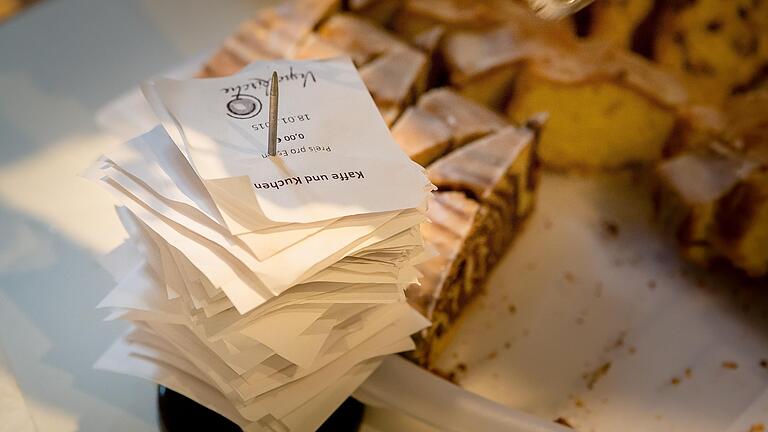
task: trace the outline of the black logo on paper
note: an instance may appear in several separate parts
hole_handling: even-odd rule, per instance
[[[231,117],[238,119],[248,119],[254,117],[260,113],[262,109],[262,102],[255,96],[239,92],[231,99],[227,102],[226,107],[228,111],[227,114]]]

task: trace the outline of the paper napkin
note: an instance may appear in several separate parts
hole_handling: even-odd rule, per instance
[[[351,62],[347,58],[322,61],[281,61],[254,63],[235,77],[191,81],[156,78],[142,87],[158,117],[161,126],[106,152],[84,175],[97,182],[113,197],[130,238],[113,257],[137,256],[128,270],[117,272],[117,284],[98,306],[110,310],[106,320],[127,320],[134,324],[98,361],[96,367],[157,381],[213,409],[249,431],[312,431],[377,368],[382,356],[414,348],[410,336],[430,323],[406,303],[404,289],[419,276],[414,266],[428,258],[419,227],[425,221],[426,199],[433,188],[421,168],[409,160],[394,142]],[[281,95],[278,156],[266,157],[266,80],[274,69],[279,73]]]

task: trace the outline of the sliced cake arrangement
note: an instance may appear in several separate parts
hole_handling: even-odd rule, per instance
[[[640,0],[596,2],[572,19],[554,22],[537,19],[524,3],[514,1],[424,0],[299,0],[262,11],[241,26],[199,72],[203,78],[228,75],[259,59],[351,56],[398,145],[416,162],[425,167],[430,180],[438,187],[427,211],[432,223],[422,226],[424,238],[440,255],[420,265],[421,283],[407,289],[408,301],[434,323],[419,336],[412,360],[430,368],[467,305],[480,293],[487,277],[534,207],[538,165],[561,171],[596,171],[631,167],[652,168],[658,176],[657,208],[660,224],[677,238],[686,257],[705,265],[722,258],[751,276],[765,275],[768,252],[768,210],[765,166],[766,116],[764,92],[732,98],[728,95],[759,87],[768,57],[764,7],[760,2],[737,2],[729,6],[727,16],[718,16],[714,1],[671,2]],[[694,102],[719,103],[728,99],[724,109],[689,105]],[[686,47],[695,40],[697,46],[713,46],[696,53]],[[751,59],[741,63],[734,61],[734,53]]]

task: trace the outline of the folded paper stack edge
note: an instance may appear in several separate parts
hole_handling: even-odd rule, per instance
[[[411,161],[394,142],[349,58],[320,61],[286,61],[258,62],[229,78],[179,81],[159,78],[143,84],[143,90],[161,125],[147,133],[109,150],[85,174],[114,197],[118,214],[131,237],[112,255],[137,257],[130,270],[116,278],[116,286],[98,306],[111,310],[107,318],[126,320],[133,324],[96,363],[97,368],[133,375],[162,384],[227,417],[247,431],[314,431],[378,366],[383,356],[415,348],[411,337],[430,323],[406,303],[404,289],[420,277],[415,266],[429,258],[419,226],[426,221],[426,202],[433,188],[422,168]],[[281,80],[277,157],[266,156],[268,109],[264,109],[268,78],[274,69]]]

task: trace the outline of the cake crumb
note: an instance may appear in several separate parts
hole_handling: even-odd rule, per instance
[[[512,345],[511,342],[508,341],[504,343],[504,348],[506,349],[510,349]]]
[[[768,359],[762,359],[759,364],[760,364],[761,367],[765,369],[768,369]]]
[[[756,423],[750,426],[749,432],[764,432],[767,430],[766,429],[763,423]]]
[[[508,310],[510,313],[511,314],[515,314],[517,311],[517,309],[515,305],[513,304],[509,304],[508,306]]]
[[[584,402],[579,398],[575,398],[574,401],[575,406],[579,408],[584,408]]]
[[[455,384],[459,384],[459,376],[465,373],[468,369],[467,364],[463,362],[459,362],[448,371],[438,368],[431,368],[430,372],[443,378]]]
[[[579,316],[575,319],[575,323],[578,325],[583,325],[585,323],[585,319],[583,317]]]
[[[556,423],[565,426],[569,428],[573,429],[573,427],[566,419],[562,417],[559,417],[553,421]]]
[[[692,369],[689,367],[685,369],[684,373],[686,378],[691,379],[692,377]]]
[[[629,354],[635,354],[636,352],[636,347],[632,346],[631,345],[628,349]]]
[[[738,363],[737,363],[733,361],[725,361],[723,362],[722,363],[722,367],[726,369],[734,370],[738,369]]]
[[[459,384],[456,378],[456,375],[454,371],[445,371],[441,369],[437,368],[430,368],[429,371],[434,374],[455,384]]]
[[[610,237],[617,237],[619,234],[619,228],[618,224],[612,221],[604,220],[602,222],[602,227],[605,233]]]
[[[673,385],[679,385],[681,381],[678,377],[673,377],[670,382]]]
[[[596,383],[608,373],[611,367],[611,362],[607,362],[602,365],[593,371],[587,374],[585,374],[585,378],[587,382],[587,388],[591,390],[593,389]]]
[[[620,332],[616,340],[610,345],[606,351],[610,351],[623,347],[625,343],[626,333],[626,331],[621,331],[623,332]]]
[[[493,351],[487,355],[487,359],[489,360],[493,360],[494,359],[498,356],[498,352],[497,351]]]
[[[570,271],[566,271],[564,274],[564,277],[566,281],[570,283],[574,283],[576,280],[575,276]]]

